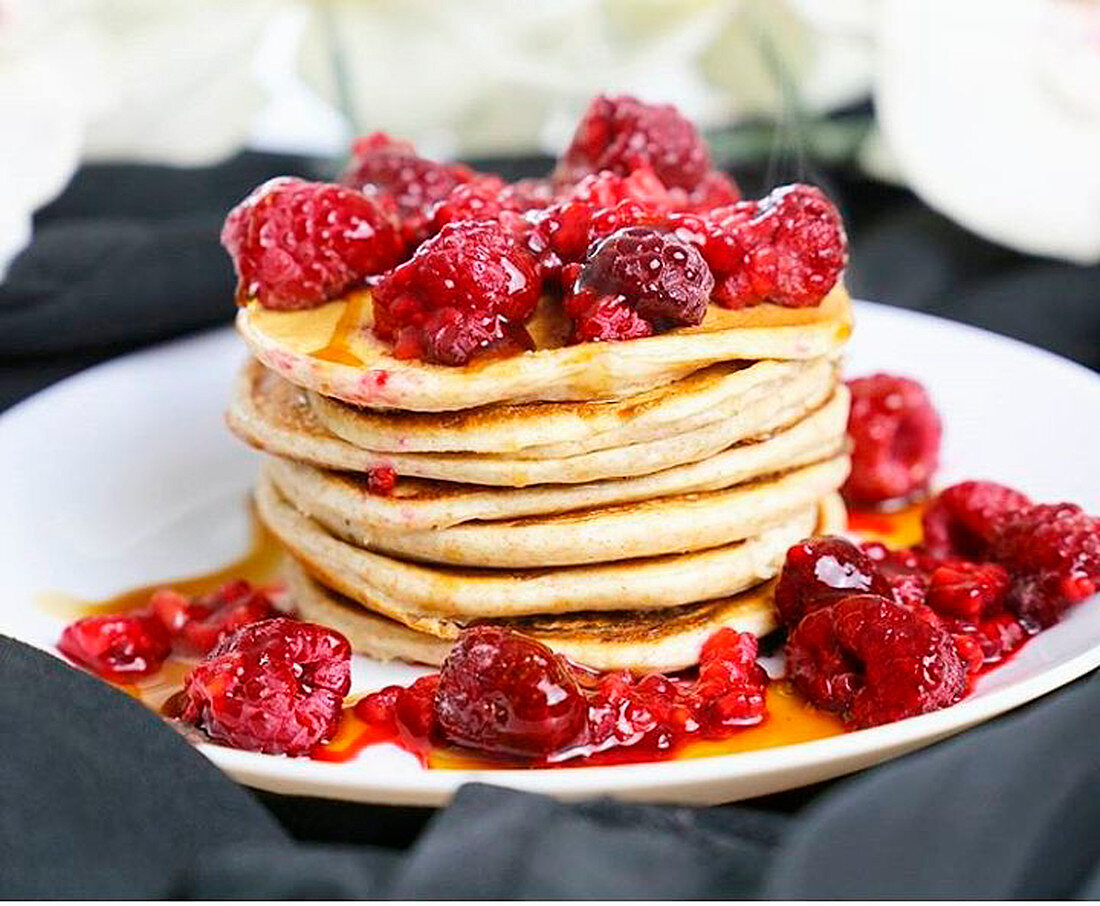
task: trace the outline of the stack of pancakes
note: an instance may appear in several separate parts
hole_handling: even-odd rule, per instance
[[[463,626],[486,621],[513,626],[575,660],[599,669],[674,670],[694,664],[705,639],[721,626],[763,635],[776,625],[769,593],[788,547],[809,535],[840,530],[845,514],[837,493],[848,472],[845,438],[848,397],[838,373],[838,355],[850,331],[849,299],[839,284],[818,308],[793,310],[767,304],[734,312],[712,307],[701,325],[639,340],[569,345],[561,307],[546,301],[528,325],[536,350],[452,367],[395,359],[371,331],[371,305],[366,290],[308,311],[276,312],[251,304],[239,312],[238,326],[253,355],[240,376],[227,418],[234,432],[267,453],[256,494],[259,516],[288,553],[288,581],[303,617],[338,628],[366,655],[439,664]],[[377,492],[390,469],[399,476],[390,494]]]

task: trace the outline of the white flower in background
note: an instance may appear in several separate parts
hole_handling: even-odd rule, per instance
[[[82,158],[145,160],[184,164],[212,162],[240,148],[254,115],[265,99],[253,69],[254,49],[278,3],[272,0],[0,0],[0,211],[0,275],[29,238],[32,212],[62,190]]]
[[[874,95],[879,125],[904,179],[928,204],[977,233],[1014,249],[1086,263],[1100,261],[1100,4],[1094,0],[885,0],[882,7]]]

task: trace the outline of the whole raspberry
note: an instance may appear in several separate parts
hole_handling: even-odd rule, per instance
[[[442,668],[436,698],[436,719],[443,736],[451,742],[491,754],[542,758],[564,748],[584,734],[587,721],[587,702],[570,670],[561,659],[538,641],[499,627],[485,626],[465,630],[452,648]]]
[[[1015,580],[1009,595],[1009,607],[1023,619],[1040,627],[1052,625],[1068,607],[1092,595],[1100,584],[1100,521],[1070,503],[1027,505],[1003,517],[992,550],[992,558],[1012,572]]]
[[[493,346],[510,339],[522,346],[530,342],[522,325],[535,309],[541,287],[531,255],[497,221],[448,223],[437,235],[423,243],[412,258],[384,276],[373,291],[374,330],[381,339],[394,341],[396,356],[450,365],[462,365]]]
[[[446,198],[457,185],[470,181],[476,173],[464,165],[440,163],[418,156],[410,143],[392,139],[383,133],[374,133],[354,141],[352,148],[352,158],[339,180],[342,184],[364,192],[384,193],[394,203],[400,219],[402,234],[409,248],[413,248],[430,234],[431,208]]]
[[[540,271],[546,278],[557,278],[563,265],[582,262],[593,243],[620,229],[633,226],[661,226],[671,203],[670,196],[664,186],[649,169],[640,169],[625,177],[604,171],[586,177],[563,193],[555,203],[533,214],[528,246],[539,262]]]
[[[171,645],[167,633],[155,618],[145,614],[119,614],[87,617],[76,621],[64,629],[57,647],[70,660],[113,682],[128,683],[156,672],[170,653]]]
[[[598,96],[591,102],[557,168],[556,177],[563,182],[573,182],[587,174],[601,170],[609,170],[624,176],[641,167],[650,167],[667,186],[693,190],[710,170],[710,157],[705,143],[695,127],[671,105],[646,104],[633,97],[624,95],[616,97]]]
[[[943,708],[959,700],[965,692],[967,672],[952,637],[928,608],[910,609],[877,595],[855,594],[807,615],[789,637],[786,646],[788,672],[795,685],[818,707],[845,714],[849,725],[859,728],[875,726]]]
[[[788,628],[794,628],[807,613],[856,592],[867,592],[888,597],[891,593],[890,586],[879,573],[876,563],[863,551],[847,540],[836,536],[825,536],[800,542],[789,549],[775,589],[774,602],[781,619]]]
[[[1003,661],[1021,646],[1029,636],[1029,632],[1015,615],[1003,612],[975,621],[947,618],[944,626],[951,632],[960,655],[971,676],[977,675],[989,666]]]
[[[564,300],[566,312],[575,320],[575,336],[589,338],[593,332],[587,321],[594,320],[602,325],[607,323],[602,314],[608,306],[630,309],[656,332],[666,331],[675,327],[701,323],[707,309],[713,278],[698,249],[673,235],[649,228],[636,227],[618,231],[602,241],[594,248]],[[599,339],[619,339],[624,337],[599,336]]]
[[[902,499],[925,490],[938,464],[941,429],[940,419],[927,393],[919,383],[907,378],[881,373],[847,382],[851,393],[851,406],[848,423],[848,433],[852,443],[851,472],[842,490],[847,502],[859,506],[869,506],[896,499]]]
[[[724,306],[735,309],[766,301],[789,307],[806,307],[818,305],[833,287],[847,262],[847,241],[839,213],[821,190],[809,185],[793,184],[776,189],[758,202],[743,202],[710,212],[703,251],[718,280],[715,297]]]
[[[367,277],[385,272],[403,258],[403,244],[391,214],[375,200],[342,186],[280,177],[263,184],[228,214],[220,240],[231,256],[238,277],[237,300],[242,304],[254,297],[266,308],[282,310],[312,308],[338,296]]]
[[[284,618],[276,618],[251,624],[222,639],[207,658],[194,668],[185,680],[183,720],[203,729],[211,739],[234,747],[273,754],[302,755],[331,735],[350,685],[350,645],[342,635],[326,627]]]
[[[941,615],[975,621],[1002,611],[1010,581],[1008,573],[1001,567],[992,563],[972,563],[964,561],[950,561],[936,568],[930,575],[926,599],[927,605]]]
[[[930,553],[943,557],[951,556],[972,559],[985,559],[989,554],[991,545],[998,533],[1000,524],[1015,511],[1030,505],[1030,500],[1023,494],[1011,488],[989,481],[966,481],[946,488],[932,499],[922,516],[923,544]]]

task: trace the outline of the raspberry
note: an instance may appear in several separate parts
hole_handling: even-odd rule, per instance
[[[992,558],[1013,572],[1014,580],[1009,596],[1009,607],[1028,623],[1041,627],[1052,625],[1068,607],[1092,595],[1100,582],[1100,521],[1070,503],[1025,506],[1002,516],[992,548]]]
[[[599,96],[591,102],[558,166],[556,178],[571,183],[589,173],[605,169],[625,176],[642,167],[650,167],[667,186],[691,190],[697,187],[710,171],[710,157],[705,143],[695,127],[672,106],[647,104],[626,95],[617,97]]]
[[[374,330],[381,339],[395,341],[395,355],[450,365],[466,364],[475,356],[509,339],[522,346],[530,344],[522,325],[535,309],[541,288],[531,256],[498,222],[462,222],[448,224],[435,236],[423,243],[412,258],[383,277],[373,292]]]
[[[384,272],[402,260],[404,247],[391,214],[377,201],[342,186],[280,177],[263,184],[228,214],[220,239],[232,258],[238,278],[237,299],[241,303],[255,297],[267,309],[288,310],[315,307],[344,292],[367,277]]]
[[[1030,501],[1025,495],[1008,487],[989,481],[966,481],[946,488],[933,498],[922,516],[923,544],[934,555],[944,557],[953,556],[971,559],[983,559],[990,553],[990,547],[997,534],[999,523],[1014,511],[1029,505]]]
[[[193,599],[167,588],[155,591],[150,600],[150,609],[169,634],[177,648],[188,654],[207,654],[221,638],[246,625],[276,616],[277,612],[266,591],[253,587],[247,580],[235,580],[210,593]]]
[[[716,301],[728,308],[740,308],[766,301],[789,307],[817,306],[833,287],[847,262],[847,241],[839,213],[819,188],[801,184],[793,184],[776,189],[758,202],[743,202],[713,211],[706,218],[703,252],[718,281],[715,293]]]
[[[845,714],[849,724],[860,729],[940,709],[958,701],[966,690],[966,670],[952,638],[931,611],[909,609],[878,595],[856,594],[808,614],[787,639],[787,670],[794,684],[818,707]]]
[[[395,488],[398,476],[395,470],[389,466],[381,466],[370,470],[367,474],[367,485],[369,493],[379,496],[389,496]]]
[[[676,208],[705,214],[716,208],[731,205],[739,201],[741,196],[739,188],[732,178],[720,171],[710,171],[696,187],[681,200],[677,197]]]
[[[992,563],[977,564],[964,561],[952,561],[938,567],[931,573],[926,599],[926,604],[940,615],[975,621],[1003,610],[1004,600],[1009,587],[1009,574],[1001,567]]]
[[[452,648],[441,670],[436,698],[436,715],[441,732],[451,742],[490,753],[526,757],[543,757],[563,749],[584,733],[587,721],[586,701],[574,677],[563,661],[538,641],[498,627],[486,626],[465,630]]]
[[[1008,613],[1001,613],[975,622],[948,619],[944,623],[953,636],[956,646],[969,674],[976,675],[989,666],[1003,661],[1027,640],[1029,633],[1017,617]]]
[[[775,605],[782,621],[789,628],[794,628],[807,613],[855,592],[867,592],[888,597],[891,593],[890,586],[880,574],[874,560],[846,539],[834,536],[826,536],[801,542],[789,548],[774,594]]]
[[[382,133],[374,133],[353,142],[352,159],[340,178],[341,183],[363,192],[381,193],[393,201],[400,220],[402,235],[409,248],[413,248],[430,234],[431,208],[446,198],[457,185],[475,178],[475,172],[462,165],[440,163],[420,157],[409,143],[392,139]]]
[[[584,339],[621,339],[639,335],[636,320],[623,317],[622,323],[628,327],[619,335],[606,335],[605,326],[613,321],[605,316],[613,308],[627,309],[650,326],[650,332],[662,332],[677,326],[699,324],[705,315],[713,279],[699,251],[671,234],[636,226],[613,233],[595,247],[564,300],[566,312],[575,320],[575,336]]]
[[[694,680],[652,674],[637,679],[625,671],[600,675],[595,680],[589,708],[589,730],[585,745],[578,750],[588,753],[610,753],[620,749],[657,755],[671,753],[678,744],[692,738],[714,739],[727,737],[732,730],[759,723],[765,716],[767,675],[757,663],[757,640],[752,634],[723,629],[713,634],[701,649],[698,677]]]
[[[350,645],[342,635],[326,627],[284,618],[275,618],[251,624],[222,639],[205,660],[195,667],[185,680],[183,719],[205,731],[212,739],[234,747],[273,754],[302,755],[332,734],[350,684]]]
[[[904,548],[892,550],[877,542],[867,542],[860,546],[862,551],[867,554],[876,565],[879,573],[890,588],[890,594],[896,602],[904,606],[914,607],[924,605],[932,571],[940,565],[939,561],[922,552]]]
[[[660,226],[671,201],[667,190],[651,171],[642,169],[623,177],[606,171],[587,176],[566,192],[553,204],[532,216],[533,224],[527,241],[529,248],[538,260],[541,274],[548,278],[557,278],[563,265],[583,261],[593,243],[620,229],[632,226]]]
[[[842,490],[847,501],[858,506],[873,505],[895,499],[902,499],[925,490],[938,463],[941,428],[940,419],[923,386],[910,379],[881,373],[847,382],[853,398],[847,427],[852,443],[852,470]]]
[[[156,672],[170,653],[171,647],[167,634],[156,619],[144,614],[89,616],[76,621],[64,629],[57,647],[66,657],[109,681],[122,683],[131,682]]]

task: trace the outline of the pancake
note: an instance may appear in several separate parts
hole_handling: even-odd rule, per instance
[[[493,620],[536,637],[554,650],[578,662],[600,670],[673,671],[696,664],[702,644],[717,629],[727,627],[763,636],[776,627],[772,598],[773,582],[768,582],[734,596],[659,611],[587,613],[564,617],[536,617],[514,620]],[[384,660],[396,658],[438,666],[446,656],[451,642],[412,629],[362,608],[352,600],[323,586],[291,558],[287,565],[287,583],[298,606],[300,617],[334,627],[345,635],[356,652]],[[829,534],[844,530],[844,506],[834,495],[822,502],[817,534]]]
[[[563,345],[569,328],[559,303],[545,299],[527,326],[537,348],[529,352],[478,361],[464,366],[445,366],[393,358],[388,345],[374,337],[369,290],[361,290],[317,308],[291,312],[266,310],[254,301],[239,310],[236,326],[255,357],[295,385],[363,407],[431,412],[466,409],[498,403],[521,403],[541,401],[617,399],[656,388],[712,364],[737,360],[808,359],[834,354],[851,334],[850,300],[839,282],[819,306],[792,310],[768,303],[732,311],[711,304],[702,324],[651,337],[627,341]]]
[[[270,463],[265,472],[265,480],[274,480],[282,496],[329,531],[358,546],[399,557],[444,564],[499,568],[545,567],[600,563],[706,549],[749,538],[840,488],[850,469],[847,454],[769,477],[715,491],[668,496],[589,509],[489,522],[470,522],[444,529],[398,532],[368,524],[354,508],[333,508],[332,500],[314,496],[298,482],[280,483]]]
[[[619,401],[547,402],[496,405],[445,413],[404,412],[356,407],[312,393],[308,395],[317,418],[333,434],[357,446],[380,452],[468,452],[506,454],[525,459],[559,458],[681,434],[733,416],[766,392],[765,388],[786,383],[809,368],[808,362],[763,361],[754,363],[723,363],[706,368],[658,388]]]
[[[364,472],[389,466],[402,476],[499,487],[523,487],[536,484],[573,484],[644,475],[708,458],[745,439],[762,436],[795,423],[820,406],[832,394],[837,381],[835,362],[819,357],[785,382],[757,387],[742,398],[742,409],[723,420],[671,437],[568,457],[543,460],[519,459],[493,454],[429,453],[380,453],[362,449],[334,436],[321,425],[301,391],[254,361],[247,364],[238,379],[227,415],[228,426],[245,441],[272,454],[336,470]]]
[[[745,441],[704,460],[639,477],[571,485],[540,485],[523,489],[494,487],[400,478],[389,497],[370,493],[368,478],[360,473],[325,470],[287,459],[272,458],[267,470],[290,497],[311,499],[317,507],[358,520],[376,530],[413,531],[447,527],[475,520],[501,520],[547,513],[558,513],[679,494],[716,490],[829,458],[844,450],[848,400],[848,390],[841,384],[827,404],[792,426],[757,441]]]
[[[788,547],[812,532],[822,500],[765,530],[752,539],[699,552],[592,565],[552,569],[500,570],[457,568],[410,562],[367,551],[336,538],[281,498],[271,484],[261,483],[256,492],[257,513],[281,544],[319,580],[369,608],[428,633],[454,636],[459,625],[478,618],[497,618],[582,611],[658,609],[733,594],[774,576]]]

